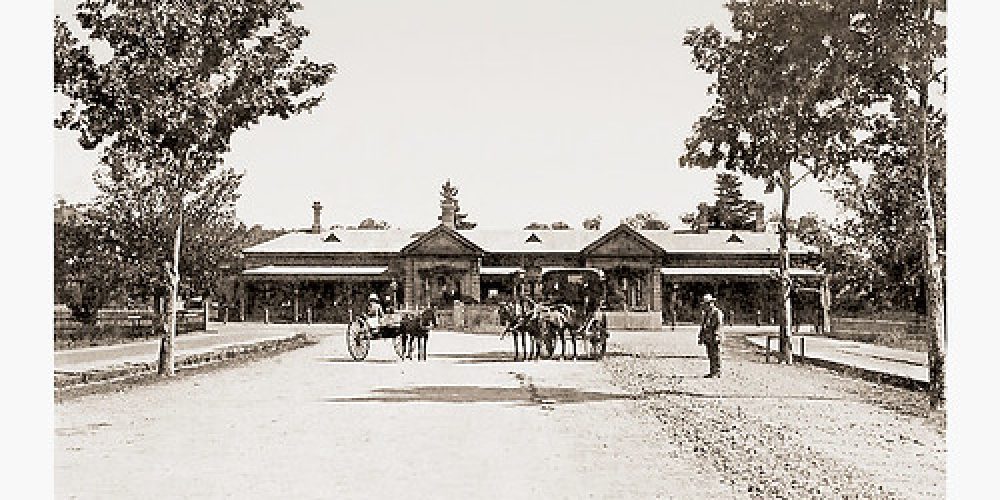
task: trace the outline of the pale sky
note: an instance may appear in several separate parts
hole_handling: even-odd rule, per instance
[[[437,224],[440,185],[448,178],[459,187],[460,208],[484,228],[519,228],[529,223],[562,220],[577,228],[585,217],[602,214],[606,226],[638,211],[656,211],[676,228],[681,214],[712,198],[715,172],[680,168],[677,162],[695,119],[708,108],[707,76],[693,69],[689,50],[680,43],[686,29],[711,23],[729,25],[721,0],[636,0],[627,2],[564,0],[449,1],[301,0],[305,7],[296,18],[311,31],[303,50],[313,60],[336,63],[339,72],[324,90],[327,99],[313,112],[286,120],[270,119],[235,136],[226,164],[246,172],[236,213],[244,222],[272,227],[309,227],[313,200],[324,204],[323,225],[354,224],[371,215],[397,227],[426,228]],[[91,177],[98,155],[81,149],[69,131],[55,131],[55,193],[73,202],[90,200],[96,192]],[[793,191],[792,215],[813,211],[829,219],[840,213],[816,183],[804,182]],[[764,201],[768,213],[780,207],[778,194],[763,196],[761,182],[745,179],[744,195]],[[56,0],[56,13],[68,17],[77,1]]]

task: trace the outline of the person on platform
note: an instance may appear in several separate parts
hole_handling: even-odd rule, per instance
[[[671,327],[671,331],[675,331],[676,327],[679,304],[679,296],[678,298],[679,287],[677,284],[673,284],[669,294],[667,318]]]
[[[373,330],[377,329],[381,326],[384,314],[383,308],[379,301],[378,294],[372,293],[369,297],[369,303],[367,312],[369,325]]]
[[[710,366],[709,372],[704,378],[721,378],[721,358],[720,347],[723,337],[724,313],[717,307],[715,298],[710,294],[706,294],[703,298],[703,310],[701,327],[699,333],[699,344],[705,344]]]

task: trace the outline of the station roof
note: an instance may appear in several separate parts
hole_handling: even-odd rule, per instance
[[[301,232],[290,233],[245,249],[245,254],[294,253],[397,253],[427,231],[399,229],[377,230],[359,230],[337,229],[316,234]],[[482,229],[458,230],[459,234],[488,253],[578,253],[616,228],[603,230],[568,229],[564,230]],[[767,232],[721,230],[711,230],[706,233],[664,230],[639,230],[640,234],[669,254],[702,253],[751,254],[777,254],[779,243],[778,234]],[[816,248],[803,244],[790,235],[789,252],[795,254],[817,252]]]
[[[758,232],[743,230],[711,230],[706,233],[647,230],[639,230],[640,233],[668,253],[777,253],[779,248],[779,234],[771,232]],[[788,248],[790,253],[802,253],[819,252],[816,248],[804,244],[789,234]]]

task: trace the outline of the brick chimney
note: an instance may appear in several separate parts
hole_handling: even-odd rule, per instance
[[[318,234],[322,232],[321,216],[322,206],[319,201],[315,201],[312,206],[313,210],[313,224],[311,229],[311,233]]]
[[[456,229],[456,207],[453,201],[448,199],[446,199],[441,201],[441,208],[442,212],[440,218],[443,225],[452,229]]]
[[[767,227],[766,221],[764,215],[764,207],[762,203],[754,203],[752,208],[754,216],[754,232],[765,232]]]

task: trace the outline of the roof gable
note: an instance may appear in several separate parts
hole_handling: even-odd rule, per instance
[[[622,224],[605,234],[583,249],[582,253],[592,256],[620,256],[643,257],[655,257],[664,254],[663,249],[628,225]]]
[[[454,230],[440,224],[435,228],[404,247],[400,253],[414,255],[483,255],[483,249]]]

